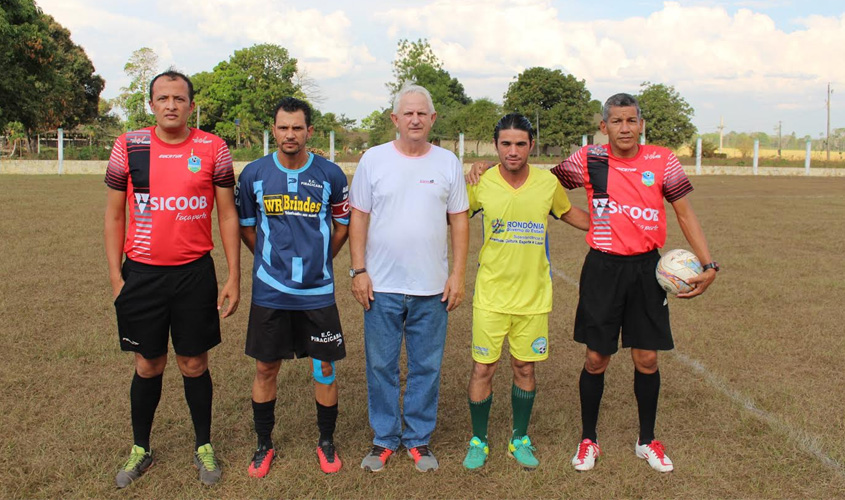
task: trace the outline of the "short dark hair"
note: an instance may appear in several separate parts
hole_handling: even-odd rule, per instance
[[[284,97],[278,104],[273,113],[273,121],[274,125],[279,110],[283,110],[289,113],[301,110],[304,114],[307,128],[311,126],[311,117],[312,111],[310,106],[306,101],[292,97]]]
[[[513,129],[525,131],[528,133],[530,143],[534,141],[534,132],[530,120],[520,113],[509,113],[502,117],[495,126],[493,135],[494,139],[494,143],[498,143],[499,132],[502,130],[506,130]]]
[[[194,91],[192,82],[187,76],[182,73],[172,69],[166,71],[155,76],[151,81],[149,87],[149,97],[151,101],[153,98],[153,85],[160,77],[167,77],[170,81],[181,79],[187,83],[189,94],[189,101],[193,103],[194,97]]]
[[[609,119],[610,107],[635,107],[637,111],[637,119],[642,119],[641,110],[637,100],[634,96],[626,93],[619,93],[608,98],[603,107],[602,112],[602,120],[606,122]]]

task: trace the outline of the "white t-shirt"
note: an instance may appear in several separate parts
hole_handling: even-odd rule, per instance
[[[365,257],[365,265],[376,292],[423,296],[443,293],[448,276],[447,233],[447,214],[466,212],[469,206],[462,167],[457,157],[448,150],[432,145],[428,153],[420,157],[411,157],[401,154],[392,142],[371,148],[362,156],[352,181],[349,199],[351,206],[370,215]]]

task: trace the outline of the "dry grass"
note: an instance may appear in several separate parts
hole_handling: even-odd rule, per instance
[[[843,323],[845,298],[840,253],[845,243],[845,179],[721,177],[696,178],[692,199],[723,270],[712,290],[696,300],[671,302],[677,350],[662,356],[663,385],[657,435],[665,442],[678,470],[671,475],[658,475],[632,454],[637,434],[636,406],[632,392],[632,366],[623,350],[609,368],[599,430],[605,458],[592,473],[576,474],[568,463],[580,433],[577,381],[584,351],[570,339],[577,291],[568,278],[577,278],[586,248],[582,235],[563,224],[552,224],[552,262],[556,270],[551,359],[539,366],[539,389],[530,431],[542,463],[540,470],[527,474],[505,457],[505,440],[510,427],[509,374],[504,369],[497,375],[490,431],[492,446],[490,463],[479,473],[465,472],[460,465],[470,433],[465,391],[469,366],[470,307],[468,303],[452,315],[444,367],[438,429],[432,442],[442,469],[429,475],[417,474],[406,455],[395,456],[384,473],[367,475],[357,467],[372,438],[367,422],[361,312],[347,291],[349,278],[339,272],[338,300],[348,342],[348,358],[338,365],[342,409],[336,436],[346,467],[330,478],[319,473],[314,455],[316,424],[307,361],[283,364],[275,436],[282,454],[266,480],[252,480],[244,473],[254,445],[249,390],[254,368],[243,352],[250,286],[248,257],[244,259],[244,303],[235,317],[224,322],[224,343],[211,353],[215,395],[213,439],[225,470],[223,482],[212,489],[200,487],[190,463],[193,434],[176,366],[166,369],[164,393],[152,434],[158,462],[143,479],[124,492],[113,489],[113,476],[131,445],[128,392],[132,368],[131,356],[119,351],[101,240],[104,189],[100,177],[4,176],[0,182],[0,306],[7,316],[0,326],[0,498],[290,498],[634,497],[639,498],[830,498],[845,492],[845,423],[840,396],[845,392]],[[667,248],[686,246],[673,220]],[[471,256],[479,250],[479,221],[473,221]],[[340,271],[349,266],[346,250],[335,264]],[[575,192],[572,199],[583,207],[583,193]],[[221,252],[214,251],[219,268],[224,262]],[[471,265],[468,292],[475,276]]]

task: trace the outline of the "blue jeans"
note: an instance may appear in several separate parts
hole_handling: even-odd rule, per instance
[[[374,434],[373,444],[396,451],[400,444],[409,449],[414,447],[428,444],[436,424],[441,368],[447,329],[446,303],[441,301],[441,295],[417,296],[389,293],[374,293],[374,300],[364,316],[364,329],[369,418]],[[403,336],[406,343],[408,371],[402,416],[400,409],[400,355]]]

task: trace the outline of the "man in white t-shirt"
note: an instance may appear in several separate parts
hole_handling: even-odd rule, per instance
[[[436,422],[441,366],[446,337],[447,313],[462,303],[468,243],[468,200],[460,162],[454,154],[428,142],[428,135],[437,116],[429,92],[418,85],[407,85],[396,95],[391,118],[400,133],[397,140],[369,149],[360,160],[350,190],[351,213],[349,231],[351,261],[352,293],[365,309],[364,322],[369,418],[374,434],[373,447],[360,466],[366,470],[379,471],[400,445],[404,445],[419,471],[436,470],[439,464],[428,446]],[[403,337],[406,344],[408,370],[403,410],[399,410],[400,372],[399,360]],[[447,250],[447,220],[453,253],[453,270],[449,274]]]

